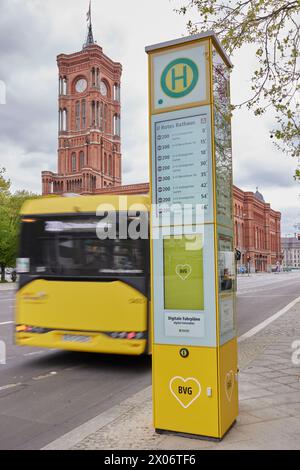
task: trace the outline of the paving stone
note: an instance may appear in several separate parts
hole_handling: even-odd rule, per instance
[[[283,373],[289,375],[293,375],[299,377],[300,377],[300,372],[299,368],[295,367],[294,368],[290,368],[282,370]]]
[[[255,388],[257,389],[253,389],[246,391],[242,392],[244,393],[239,393],[239,399],[242,401],[260,397],[264,397],[273,395],[274,392],[270,390],[259,388]]]
[[[272,380],[275,382],[285,384],[295,384],[299,383],[299,379],[297,376],[291,375],[284,375],[275,379]]]
[[[271,395],[267,397],[257,398],[250,399],[244,400],[244,410],[251,412],[250,410],[264,408],[286,404],[296,403],[300,402],[300,398],[299,393],[295,392],[290,393]]]
[[[272,407],[270,408],[266,408],[254,410],[252,410],[251,414],[257,418],[259,418],[262,420],[272,420],[293,416],[293,414],[287,410],[282,409],[280,408]]]
[[[267,372],[263,374],[264,378],[275,379],[281,377],[282,377],[282,372],[284,371],[273,371],[271,372]]]
[[[236,425],[237,427],[242,426],[248,424],[250,424],[261,421],[263,419],[241,410],[243,409],[242,404],[240,404],[240,411],[238,416]],[[286,415],[289,415],[288,411],[286,411]]]
[[[300,390],[300,382],[298,381],[299,382],[289,384],[289,385],[291,389]]]
[[[246,372],[248,374],[259,374],[263,375],[267,373],[269,373],[269,368],[265,367],[255,367],[249,366],[251,367],[247,367]]]
[[[292,386],[288,385],[274,383],[273,381],[272,385],[269,385],[268,390],[274,393],[274,394],[278,394],[278,393],[282,394],[286,392],[288,393],[292,391],[294,391],[293,390]]]
[[[291,416],[300,416],[300,403],[295,403],[291,404],[285,404],[277,406],[277,409],[282,410],[282,411],[287,413]]]

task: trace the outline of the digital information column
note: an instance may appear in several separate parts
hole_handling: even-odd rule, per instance
[[[235,422],[238,412],[237,353],[235,310],[236,277],[234,253],[232,199],[232,167],[230,105],[230,63],[215,34],[207,33],[146,47],[149,58],[149,94],[151,206],[151,292],[153,355],[153,397],[154,425],[157,432],[169,432],[221,439]]]

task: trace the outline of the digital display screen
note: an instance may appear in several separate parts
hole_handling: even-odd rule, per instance
[[[163,244],[164,248],[164,288],[165,310],[195,310],[199,311],[204,310],[203,268],[203,242],[202,235],[197,234],[188,236],[184,235],[180,238],[173,236],[164,239]]]

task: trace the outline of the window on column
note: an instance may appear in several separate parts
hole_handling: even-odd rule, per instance
[[[95,69],[93,66],[92,71],[92,86],[95,87],[96,83],[95,73]]]
[[[62,131],[67,131],[67,111],[68,110],[64,109],[62,111]]]
[[[76,152],[72,153],[71,160],[71,166],[72,172],[76,172],[77,167],[76,162],[76,153],[74,153]]]
[[[67,78],[65,77],[63,77],[62,86],[62,93],[63,95],[67,95],[68,89],[68,85]]]
[[[82,100],[82,128],[85,129],[86,127],[86,101],[84,100]]]
[[[59,132],[63,131],[62,130],[62,109],[59,109],[58,118],[58,124]]]
[[[100,85],[100,72],[99,68],[97,68],[96,73],[96,85],[98,89]]]
[[[120,101],[120,88],[119,84],[115,84],[114,87],[114,100],[118,102]]]
[[[104,173],[107,174],[107,156],[105,152],[104,157]]]
[[[100,117],[100,130],[103,131],[103,102],[100,102],[100,111],[99,109]]]
[[[60,75],[59,80],[59,95],[62,95],[63,91],[63,79]]]
[[[99,119],[100,121],[99,116],[99,103],[97,100],[96,109],[96,126],[98,129],[99,125]]]
[[[112,157],[113,156],[109,155],[108,166],[108,172],[109,176],[112,176]]]
[[[84,167],[84,153],[82,150],[79,155],[80,169]]]
[[[92,101],[91,106],[91,126],[94,127],[95,125],[95,101]]]
[[[75,107],[76,123],[76,130],[80,130],[80,103],[81,102],[77,101]]]
[[[108,110],[108,108],[106,104],[105,103],[104,110],[104,117],[103,122],[104,120],[103,124],[104,132],[106,133],[108,131],[107,126]]]
[[[114,115],[113,120],[113,132],[115,136],[120,136],[120,119],[119,115]]]

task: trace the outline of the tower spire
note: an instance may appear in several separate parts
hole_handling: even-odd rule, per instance
[[[85,48],[91,45],[95,44],[92,27],[92,15],[91,0],[90,0],[89,5],[89,9],[87,13],[87,17],[88,29],[86,43],[85,41],[84,48]]]

